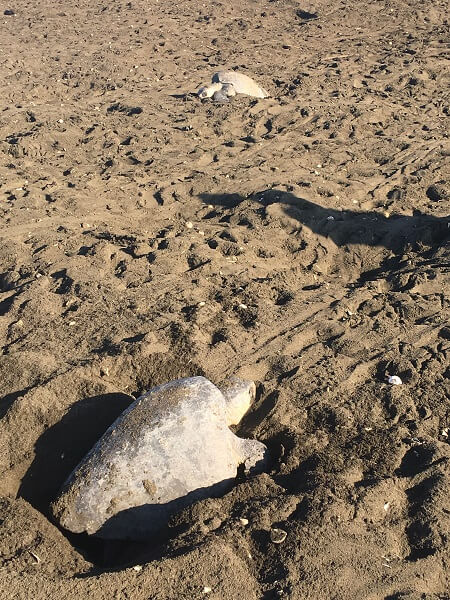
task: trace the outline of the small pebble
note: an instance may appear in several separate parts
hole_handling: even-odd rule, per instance
[[[245,304],[241,303],[237,306],[242,309],[246,309],[249,307]]]
[[[240,518],[240,522],[243,526],[247,526],[249,522],[248,519],[244,518]]]
[[[212,590],[212,588],[207,586],[206,585],[203,589],[203,593],[206,594],[210,593]]]
[[[287,532],[281,529],[276,528],[272,528],[270,532],[270,538],[272,542],[276,544],[280,544],[284,542],[287,536]]]
[[[137,572],[143,571],[142,570],[142,566],[140,565],[136,565],[132,568]]]
[[[393,376],[389,376],[388,379],[388,383],[392,385],[402,385],[403,382],[402,382],[401,378],[395,375]]]
[[[383,507],[385,512],[387,512],[388,511],[390,507],[390,503],[389,502],[385,502]]]
[[[187,223],[186,221],[186,226],[188,229],[192,229],[193,227],[193,223],[189,221]]]
[[[206,302],[204,301],[200,301],[202,302],[199,302],[198,306],[201,307],[205,306],[206,304]]]
[[[333,216],[331,215],[327,217],[327,220],[332,221],[334,221],[335,220]]]

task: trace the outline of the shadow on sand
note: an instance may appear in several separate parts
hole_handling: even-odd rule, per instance
[[[402,252],[408,245],[421,244],[427,246],[439,245],[449,236],[450,230],[448,226],[450,217],[439,218],[417,212],[412,216],[394,214],[388,218],[376,211],[364,212],[327,208],[291,193],[273,189],[262,191],[246,198],[237,194],[200,194],[200,198],[207,204],[218,205],[228,208],[235,208],[246,200],[254,200],[266,213],[269,206],[275,204],[281,205],[286,216],[298,221],[299,228],[304,226],[318,235],[329,238],[338,246],[353,245],[380,246],[397,253]]]

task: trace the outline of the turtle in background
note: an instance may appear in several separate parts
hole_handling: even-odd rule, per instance
[[[265,98],[269,97],[269,93],[263,88],[258,85],[253,79],[246,75],[235,71],[219,71],[214,74],[212,78],[212,84],[208,86],[203,86],[198,90],[197,94],[201,99],[212,98],[213,101],[220,102],[228,102],[229,98],[238,94],[242,94],[258,98]]]
[[[53,515],[61,526],[75,533],[86,532],[105,539],[147,540],[167,527],[169,518],[175,513],[198,500],[223,494],[231,488],[239,471],[249,475],[263,471],[268,457],[266,445],[256,440],[238,438],[228,427],[240,422],[254,398],[256,389],[254,382],[233,379],[220,389],[203,377],[198,376],[175,380],[154,388],[136,400],[122,413],[69,476],[52,507]]]

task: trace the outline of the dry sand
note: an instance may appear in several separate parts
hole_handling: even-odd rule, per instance
[[[2,221],[0,255],[0,380],[0,599],[195,600],[449,599],[449,382],[450,368],[449,285],[450,251],[448,17],[446,0],[297,2],[119,0],[88,2],[14,0],[1,8],[0,77],[0,212]],[[60,531],[51,521],[48,508],[65,477],[136,394],[177,376],[203,374],[218,384],[229,374],[253,378],[258,384],[258,400],[236,432],[266,442],[274,456],[268,472],[238,483],[228,495],[201,502],[173,518],[170,539],[149,540],[149,544],[109,544]],[[219,68],[240,69],[273,94],[267,101],[239,96],[228,104],[201,103],[192,93]],[[273,544],[269,531],[275,527],[288,532],[284,543]],[[386,375],[400,375],[402,386],[387,385]]]

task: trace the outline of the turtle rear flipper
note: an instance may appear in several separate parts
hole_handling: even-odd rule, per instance
[[[266,469],[269,459],[269,452],[266,446],[262,443],[256,440],[237,438],[242,458],[240,463],[245,475],[255,475],[262,472]]]

